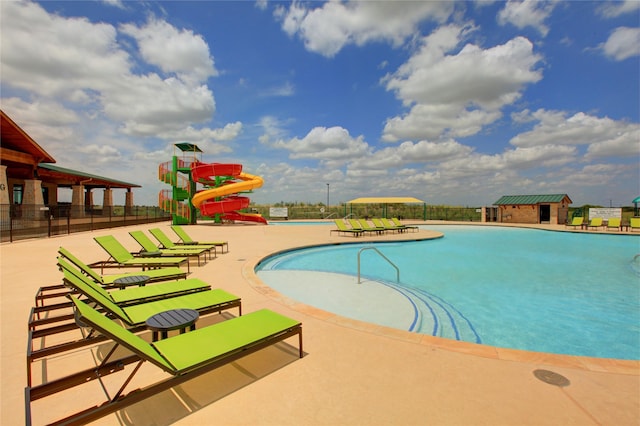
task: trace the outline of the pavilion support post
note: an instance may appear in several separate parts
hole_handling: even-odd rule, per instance
[[[9,188],[7,176],[7,165],[0,165],[0,222],[2,229],[8,229],[10,220],[10,207]]]
[[[109,188],[105,188],[104,190],[103,197],[103,204],[102,215],[105,216],[111,217],[113,208],[113,190]]]
[[[24,180],[24,196],[22,204],[23,204],[23,218],[33,220],[39,220],[43,218],[43,214],[42,211],[44,207],[44,200],[42,190],[42,184],[41,180],[34,179]]]
[[[134,207],[133,200],[133,193],[130,188],[128,188],[126,193],[125,202],[125,215],[133,215],[133,205]]]
[[[74,185],[72,188],[71,216],[71,217],[78,218],[84,217],[84,185]]]

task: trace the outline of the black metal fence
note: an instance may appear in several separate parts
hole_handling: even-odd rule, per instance
[[[78,232],[148,223],[159,222],[171,220],[171,215],[154,206],[134,206],[128,207],[122,206],[100,207],[80,207],[63,204],[48,206],[40,206],[1,204],[0,209],[0,242],[11,242],[24,239],[48,237]]]
[[[279,204],[275,205],[251,205],[252,211],[270,220],[279,219],[270,217],[270,207],[287,207],[287,220],[320,219],[333,219],[347,217],[363,218],[372,217],[394,217],[412,220],[437,220],[460,221],[481,221],[481,208],[472,207],[433,206],[418,204],[359,204],[334,206],[314,205]]]

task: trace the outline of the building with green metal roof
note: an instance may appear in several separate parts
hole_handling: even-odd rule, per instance
[[[530,223],[535,224],[539,223],[566,224],[568,217],[568,209],[572,201],[567,194],[541,194],[539,195],[506,195],[502,197],[494,203],[498,208],[498,221],[505,223]]]
[[[103,189],[103,214],[108,215],[113,205],[113,189],[125,189],[125,208],[133,207],[133,188],[139,188],[141,185],[53,165],[57,161],[49,154],[6,114],[0,109],[0,206],[21,205],[22,217],[40,218],[49,206],[58,205],[58,188],[70,188],[72,192],[72,212],[74,216],[82,217],[85,210],[93,205],[93,190]],[[3,208],[0,221],[4,222],[8,220],[9,208]]]

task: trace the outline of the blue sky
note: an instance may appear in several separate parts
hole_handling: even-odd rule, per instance
[[[362,196],[412,196],[433,204],[488,206],[503,195],[567,193],[575,204],[628,205],[640,192],[640,1],[531,1],[422,2],[418,1],[314,2],[220,1],[142,2],[104,1],[0,2],[1,36],[1,108],[57,160],[57,165],[143,185],[134,194],[135,204],[156,204],[158,191],[168,188],[156,179],[158,165],[172,158],[175,142],[190,141],[204,150],[203,162],[242,163],[246,172],[263,177],[265,184],[249,197],[257,203],[297,202],[325,202],[329,182],[331,205]],[[124,204],[124,194],[115,193],[114,203]]]

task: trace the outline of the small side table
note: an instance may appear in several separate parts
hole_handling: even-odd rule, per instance
[[[123,289],[128,286],[145,286],[151,278],[146,275],[130,275],[132,276],[127,276],[116,279],[113,281],[113,285],[118,287],[119,289]]]
[[[199,317],[198,311],[190,309],[176,309],[157,313],[146,320],[147,327],[152,330],[152,340],[157,342],[159,331],[161,334],[161,339],[167,338],[168,334],[168,331],[180,329],[180,333],[183,334],[188,326],[191,331],[195,330],[195,323]]]

